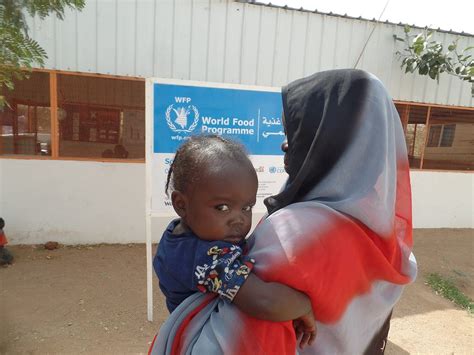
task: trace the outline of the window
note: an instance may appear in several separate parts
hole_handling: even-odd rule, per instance
[[[430,147],[436,147],[439,145],[439,141],[441,134],[442,126],[440,125],[434,125],[430,127],[429,134],[428,142],[427,146]]]
[[[452,147],[455,132],[456,124],[451,124],[447,125],[443,125],[442,136],[440,144],[441,147]]]
[[[27,79],[15,82],[15,89],[6,95],[9,106],[0,111],[0,155],[50,156],[54,159],[61,158],[80,158],[101,159],[106,158],[144,160],[145,154],[145,80],[61,73],[36,71]],[[57,110],[49,107],[57,102]],[[57,135],[52,136],[52,126]]]
[[[102,160],[108,159],[122,161],[130,160],[143,161],[145,156],[145,82],[140,79],[49,71],[34,71],[27,80],[16,81],[14,90],[5,94],[10,105],[0,112],[0,155],[48,156],[54,159],[62,158]],[[408,157],[411,168],[426,169],[474,170],[474,109],[431,106],[397,101],[395,105],[400,117],[405,134]],[[52,135],[53,129],[58,135]]]
[[[145,86],[143,81],[61,74],[58,77],[58,88],[59,149],[59,157],[119,158],[117,159],[144,159],[145,153]]]
[[[468,110],[449,108],[432,107],[429,121],[430,127],[429,138],[424,153],[423,164],[423,168],[428,169],[470,170],[474,170],[474,110]]]
[[[444,107],[426,106],[396,102],[396,106],[404,129],[410,168],[460,170],[474,170],[474,124],[474,110]],[[429,135],[426,137],[426,130]]]
[[[447,125],[434,125],[430,126],[428,144],[427,142],[427,147],[451,147],[453,143],[456,125],[457,124],[451,124]]]
[[[404,127],[409,163],[411,168],[421,168],[422,155],[426,137],[426,123],[428,111],[428,107],[426,106],[409,105],[401,104],[396,104],[397,110],[398,111]]]
[[[15,90],[6,94],[9,106],[0,111],[0,154],[26,155],[40,155],[51,156],[51,121],[50,98],[49,74],[41,72],[33,72],[29,79],[21,80],[15,82]]]

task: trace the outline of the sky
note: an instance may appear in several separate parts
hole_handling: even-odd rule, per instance
[[[474,35],[474,0],[451,0],[447,1],[435,0],[390,0],[381,19],[383,21],[387,20],[391,22],[397,23],[401,22],[422,27],[440,28],[444,30],[452,30],[458,32],[466,32]],[[316,9],[321,12],[331,12],[342,15],[346,14],[350,16],[357,17],[361,16],[370,19],[374,18],[378,19],[387,1],[388,0],[267,0],[257,0],[257,2],[270,3],[281,6],[288,5],[289,7],[298,8],[302,7],[309,10]]]

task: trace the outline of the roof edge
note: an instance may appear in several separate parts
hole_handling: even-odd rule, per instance
[[[278,5],[275,5],[270,2],[267,3],[265,2],[249,0],[234,0],[234,1],[253,5],[262,6],[300,12],[312,13],[329,16],[342,18],[372,22],[400,26],[410,26],[411,28],[422,29],[420,30],[427,29],[433,30],[440,33],[446,33],[461,36],[474,37],[474,34],[469,33],[464,31],[460,32],[455,31],[451,30],[446,30],[439,28],[426,27],[422,27],[417,25],[413,25],[406,23],[396,23],[388,21],[379,21],[374,18],[372,19],[365,18],[361,16],[357,17],[346,15],[338,14],[331,12],[327,13],[316,10],[310,10],[302,8],[294,8],[287,5],[282,6]]]

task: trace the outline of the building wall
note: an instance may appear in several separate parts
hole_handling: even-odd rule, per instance
[[[401,44],[393,40],[394,33],[403,37],[403,27],[390,24],[375,24],[369,21],[218,0],[130,0],[124,1],[102,0],[87,0],[83,12],[67,11],[64,22],[52,16],[42,21],[37,18],[29,19],[31,34],[49,54],[46,68],[53,69],[130,76],[171,78],[270,86],[281,86],[295,79],[323,70],[354,66],[371,31],[375,29],[358,66],[375,74],[384,82],[394,99],[408,101],[473,107],[474,103],[470,93],[470,85],[450,76],[442,76],[439,85],[426,77],[404,74],[394,54]],[[0,159],[0,214],[7,222],[6,230],[12,243],[39,243],[55,239],[65,244],[143,242],[145,238],[145,165],[133,163],[114,163],[50,160]],[[473,228],[473,174],[448,172],[412,171],[415,228]],[[473,36],[457,36],[447,33],[436,33],[435,38],[447,44],[459,38],[459,46],[474,45]],[[156,218],[153,222],[154,240],[158,236],[168,220]]]
[[[411,171],[412,194],[413,208],[413,222],[415,228],[474,228],[474,174],[467,172],[416,171]]]
[[[147,77],[156,77],[271,86],[282,86],[293,80],[322,70],[354,67],[368,37],[375,27],[358,66],[375,74],[384,82],[394,99],[410,101],[474,107],[470,84],[448,75],[441,76],[439,85],[428,77],[403,73],[394,52],[402,49],[402,44],[394,40],[393,35],[404,36],[402,26],[294,10],[235,2],[230,0],[135,0],[119,1],[107,0],[87,0],[83,12],[67,11],[63,22],[52,16],[44,20],[30,19],[31,34],[49,54],[45,68],[85,72]],[[448,44],[457,39],[460,47],[474,46],[474,36],[435,33],[434,38]]]
[[[6,232],[12,244],[34,244],[54,240],[67,244],[145,242],[145,164],[115,163],[13,159],[2,159],[0,163],[0,214],[7,221]],[[474,228],[473,215],[473,191],[474,175],[469,173],[412,171],[413,211],[415,228]],[[170,220],[167,218],[154,218],[152,227],[153,239],[157,241],[163,229]],[[257,214],[254,219],[256,221],[262,216]]]
[[[1,200],[3,204],[1,214],[7,223],[6,231],[12,243],[38,243],[53,240],[68,244],[83,243],[120,243],[144,241],[145,211],[145,164],[39,160],[15,160],[5,159],[0,161],[3,195]]]

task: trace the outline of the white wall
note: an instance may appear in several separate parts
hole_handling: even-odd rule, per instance
[[[65,244],[145,242],[145,164],[68,161],[0,159],[0,214],[6,221],[6,232],[11,244],[34,244],[54,240]],[[474,174],[467,173],[417,171],[412,173],[412,185],[414,205],[414,226],[418,228],[474,228],[473,215],[473,190]],[[156,241],[169,220],[156,218],[153,222],[153,237]]]
[[[415,228],[474,228],[474,174],[466,172],[414,171],[412,171],[411,176],[413,207],[413,222]]]
[[[2,217],[4,212],[3,202],[4,200],[3,188],[4,184],[3,180],[4,180],[3,176],[4,176],[4,165],[3,162],[5,161],[0,158],[0,217]]]
[[[144,164],[133,164],[67,161],[37,160],[6,160],[1,160],[1,180],[3,195],[0,201],[2,209],[0,213],[6,221],[6,232],[12,244],[23,243],[38,243],[53,240],[68,244],[83,243],[123,243],[144,240],[144,225],[145,168]]]

